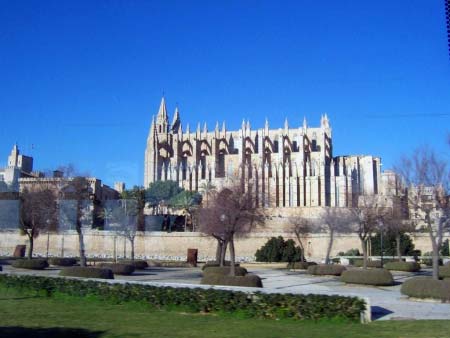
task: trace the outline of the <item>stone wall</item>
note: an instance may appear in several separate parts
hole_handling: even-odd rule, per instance
[[[199,260],[213,259],[215,255],[216,243],[211,237],[198,233],[187,233],[175,232],[171,233],[161,232],[150,232],[136,237],[135,252],[136,257],[159,259],[186,260],[187,248],[197,248],[199,252]],[[125,252],[128,258],[130,254],[130,244],[122,237],[118,236],[112,231],[91,231],[85,232],[86,255],[96,257],[114,257],[115,251],[118,257],[123,257]],[[78,256],[78,236],[73,230],[58,234],[41,234],[35,241],[35,255],[45,256],[48,250],[49,256]],[[236,238],[236,252],[239,260],[253,260],[255,252],[272,236],[282,236],[286,239],[291,238],[295,240],[292,233],[274,232],[267,233],[259,232],[244,238]],[[319,261],[324,258],[328,241],[328,235],[323,233],[309,235],[304,241],[307,259]],[[0,235],[0,255],[12,255],[16,244],[27,244],[27,239],[16,231],[2,231]],[[338,252],[354,248],[361,249],[359,240],[356,234],[336,235],[332,255],[337,255]],[[431,251],[430,241],[426,234],[419,234],[413,237],[416,248],[424,252]]]

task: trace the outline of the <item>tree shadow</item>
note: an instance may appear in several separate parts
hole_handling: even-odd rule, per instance
[[[0,338],[6,337],[23,338],[33,337],[34,338],[58,338],[62,337],[67,338],[98,338],[102,336],[106,331],[92,331],[84,329],[76,328],[35,328],[23,327],[11,326],[9,327],[0,327]]]

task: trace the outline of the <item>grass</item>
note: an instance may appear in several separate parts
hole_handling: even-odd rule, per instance
[[[44,337],[48,338],[61,337],[67,338],[82,337],[96,338],[129,337],[208,337],[212,338],[223,337],[256,337],[260,338],[277,337],[343,337],[429,337],[447,337],[450,329],[450,321],[395,321],[375,322],[367,325],[341,322],[302,322],[290,320],[275,321],[237,318],[229,315],[208,315],[155,310],[141,303],[113,304],[89,298],[80,298],[57,295],[51,298],[10,289],[0,288],[0,337]]]

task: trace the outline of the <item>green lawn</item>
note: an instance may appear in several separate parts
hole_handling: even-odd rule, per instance
[[[131,304],[117,305],[96,300],[62,296],[48,298],[0,288],[0,337],[44,337],[48,338],[59,337],[67,338],[80,337],[192,337],[200,338],[231,337],[257,338],[274,337],[395,337],[449,337],[450,321],[400,321],[376,322],[368,325],[326,322],[305,322],[285,320],[279,321],[235,318],[231,316],[206,315],[153,310],[143,304]]]

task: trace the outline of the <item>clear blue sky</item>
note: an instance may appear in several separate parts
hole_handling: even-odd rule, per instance
[[[328,112],[333,130],[334,155],[371,154],[382,157],[384,170],[393,165],[398,157],[419,145],[427,143],[440,150],[446,149],[445,138],[450,129],[450,61],[447,41],[443,0],[311,1],[99,1],[0,1],[0,165],[4,165],[12,145],[17,141],[23,152],[35,156],[35,169],[50,169],[69,162],[110,184],[117,180],[125,181],[127,185],[142,184],[144,151],[151,118],[157,111],[163,90],[171,115],[178,101],[183,123],[195,128],[198,121],[206,121],[211,130],[218,121],[227,120],[227,130],[239,129],[243,118],[250,119],[253,128],[262,127],[266,116],[273,128],[281,127],[286,116],[292,128],[300,126],[305,115],[312,126],[318,126],[321,113]]]

